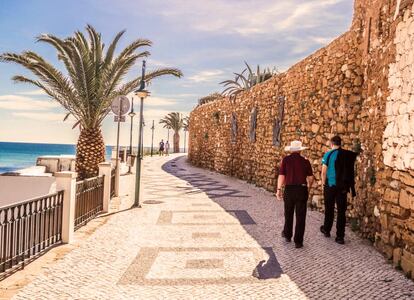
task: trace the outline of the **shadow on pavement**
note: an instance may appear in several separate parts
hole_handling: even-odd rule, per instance
[[[186,182],[186,186],[175,187],[181,189],[178,193],[204,193],[227,212],[236,218],[246,231],[268,255],[268,260],[259,262],[257,266],[252,266],[252,276],[263,280],[277,278],[284,274],[288,275],[290,284],[296,286],[309,299],[414,299],[414,284],[386,263],[380,253],[364,240],[347,230],[347,239],[345,245],[338,245],[331,239],[323,237],[319,231],[319,226],[322,221],[322,215],[317,212],[308,212],[305,236],[305,247],[301,249],[295,249],[292,243],[285,243],[280,234],[283,223],[283,206],[259,190],[230,177],[222,177],[223,175],[188,165],[185,156],[180,156],[167,162],[161,167],[164,171]],[[250,216],[253,222],[245,222]],[[233,213],[239,211],[238,215]]]
[[[251,196],[243,194],[242,192],[207,176],[200,173],[185,173],[186,169],[181,168],[176,164],[185,157],[178,157],[162,165],[162,170],[185,181],[190,184],[188,187],[176,187],[179,188],[184,189],[186,194],[203,193],[207,194],[208,197],[220,205],[229,213],[234,213],[235,216],[239,221],[241,225],[257,225],[246,211],[242,210],[234,210],[220,203],[220,199],[229,198],[241,199],[246,198],[251,198]],[[269,257],[267,261],[265,260],[260,261],[256,267],[252,271],[252,276],[262,280],[269,279],[279,278],[283,273],[282,269],[271,247],[262,247]]]

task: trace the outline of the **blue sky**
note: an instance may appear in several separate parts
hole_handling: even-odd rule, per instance
[[[180,68],[186,77],[179,79],[167,77],[154,81],[150,88],[152,95],[145,103],[145,118],[148,124],[154,119],[156,124],[155,141],[166,137],[166,131],[157,126],[159,118],[171,111],[178,111],[188,114],[197,102],[198,98],[221,89],[219,82],[233,77],[231,72],[242,71],[244,59],[252,66],[275,67],[283,71],[296,62],[322,47],[347,30],[351,22],[353,10],[353,0],[158,0],[0,0],[0,52],[19,52],[30,49],[41,54],[48,60],[58,64],[55,53],[49,46],[35,43],[35,37],[42,33],[52,33],[61,37],[69,36],[77,29],[83,30],[86,24],[91,24],[101,33],[107,45],[118,31],[127,30],[119,49],[137,38],[148,38],[154,42],[147,65],[149,69],[164,66]],[[73,121],[62,122],[64,110],[33,87],[11,82],[10,78],[16,74],[27,74],[20,66],[0,63],[0,141],[20,141],[62,143],[75,143],[79,132],[71,129]],[[106,144],[115,144],[116,127],[112,120],[109,116],[102,126]],[[129,123],[122,125],[121,142],[127,146],[129,139]],[[138,64],[129,75],[130,79],[141,71]],[[150,133],[147,129],[143,140],[147,146],[150,142]]]

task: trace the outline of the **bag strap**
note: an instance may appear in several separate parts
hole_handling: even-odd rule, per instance
[[[340,150],[338,149],[334,149],[336,150],[332,150],[328,155],[327,159],[327,163],[326,163],[328,168],[329,168],[329,164],[330,160],[331,157],[334,152]],[[326,172],[326,176],[327,178],[327,174]]]
[[[331,151],[328,156],[327,161],[327,165],[329,168],[330,157],[331,159],[331,157],[334,152],[339,150],[340,149],[336,149],[332,151]]]

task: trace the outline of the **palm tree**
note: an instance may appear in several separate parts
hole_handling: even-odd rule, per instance
[[[169,128],[173,130],[174,130],[173,141],[173,152],[176,153],[180,152],[179,145],[179,141],[180,139],[179,132],[182,128],[183,129],[184,124],[184,120],[179,112],[171,112],[159,121],[160,124],[164,124],[164,128]]]
[[[125,76],[138,60],[149,55],[149,51],[140,51],[142,47],[152,45],[151,40],[141,39],[135,40],[115,56],[116,47],[125,31],[119,32],[106,50],[100,34],[91,26],[87,24],[86,29],[88,40],[81,31],[76,31],[73,36],[62,39],[50,34],[41,34],[36,41],[48,44],[57,49],[57,57],[63,64],[66,70],[66,74],[62,72],[35,52],[27,51],[20,54],[6,53],[0,55],[0,61],[11,62],[21,65],[30,71],[36,77],[33,79],[20,75],[12,77],[15,82],[28,83],[36,86],[44,91],[49,96],[62,105],[67,112],[64,121],[71,115],[77,120],[73,127],[79,126],[80,132],[76,150],[76,169],[80,178],[92,177],[98,175],[98,163],[105,161],[105,146],[101,130],[101,124],[109,112],[111,103],[116,97],[130,93],[139,86],[141,78],[137,77],[127,82],[123,82]],[[174,68],[161,68],[148,73],[144,80],[149,81],[156,77],[167,74],[182,77],[181,71]]]

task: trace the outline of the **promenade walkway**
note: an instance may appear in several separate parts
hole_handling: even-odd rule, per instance
[[[392,267],[370,244],[348,230],[344,247],[336,244],[334,238],[326,239],[318,230],[323,216],[317,212],[309,212],[304,247],[296,250],[293,243],[287,243],[280,237],[283,221],[283,203],[276,201],[272,194],[238,180],[187,165],[185,156],[145,158],[143,176],[143,207],[114,214],[87,239],[51,266],[15,295],[16,299],[223,299],[414,299],[414,283]]]

